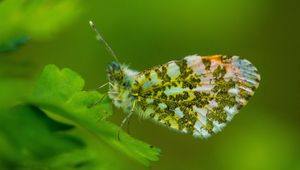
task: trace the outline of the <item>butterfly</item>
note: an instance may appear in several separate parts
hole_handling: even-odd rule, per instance
[[[216,133],[220,132],[233,118],[243,106],[245,106],[258,87],[260,80],[260,76],[256,67],[247,60],[236,56],[222,55],[204,56],[194,55],[185,57],[179,60],[174,60],[139,72],[131,69],[127,66],[118,62],[114,53],[95,28],[92,22],[90,23],[96,32],[98,37],[106,46],[109,52],[115,57],[116,61],[108,66],[107,71],[109,82],[109,87],[108,96],[116,107],[121,109],[129,115],[122,121],[121,127],[127,121],[132,114],[136,114],[142,118],[146,119],[150,119],[164,126],[179,132],[190,134],[198,138],[207,138]]]
[[[108,77],[110,83],[109,96],[117,108],[121,108],[125,113],[130,114],[134,113],[143,118],[152,120],[171,129],[181,132],[191,134],[196,137],[203,138],[207,138],[216,133],[221,131],[225,126],[243,106],[245,106],[259,85],[260,77],[256,68],[247,60],[241,59],[237,56],[216,55],[212,56],[202,56],[195,55],[188,56],[180,60],[174,60],[164,64],[150,68],[140,72],[129,69],[128,67],[117,62],[113,62],[107,69]]]

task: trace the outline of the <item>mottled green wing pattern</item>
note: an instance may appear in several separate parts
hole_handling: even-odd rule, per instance
[[[181,132],[193,134],[195,137],[206,138],[220,131],[247,102],[254,93],[259,84],[260,78],[256,68],[248,61],[235,56],[225,56],[219,55],[202,57],[197,55],[185,57],[184,59],[171,61],[165,64],[140,72],[135,78],[131,93],[136,99],[136,112],[146,118],[151,117],[154,121]]]

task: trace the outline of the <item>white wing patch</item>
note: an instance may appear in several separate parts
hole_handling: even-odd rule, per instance
[[[188,88],[174,87],[169,88],[171,89],[167,89],[163,92],[167,95],[172,95],[181,93],[187,90],[188,90]]]
[[[179,66],[175,63],[174,62],[170,62],[168,65],[167,74],[171,79],[176,79],[180,74],[180,70]]]
[[[152,86],[157,84],[161,83],[162,80],[159,79],[156,72],[153,71],[150,73],[151,79],[150,81],[146,81],[143,85],[143,88],[147,89]]]

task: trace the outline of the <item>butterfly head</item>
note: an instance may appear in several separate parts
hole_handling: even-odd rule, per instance
[[[107,69],[108,77],[109,81],[114,84],[115,83],[119,83],[123,81],[124,77],[124,65],[123,67],[120,63],[114,62],[110,64]]]

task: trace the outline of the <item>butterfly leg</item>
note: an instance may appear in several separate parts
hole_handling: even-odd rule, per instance
[[[99,90],[100,90],[108,85],[112,87],[114,87],[114,86],[111,82],[107,82],[103,84],[96,89]]]
[[[88,107],[90,108],[95,107],[93,106],[97,105],[103,101],[108,95],[109,94],[103,94],[103,95],[99,100],[95,101],[96,102],[92,104]]]
[[[112,85],[111,84],[110,82],[106,82],[106,83],[102,85],[97,88],[99,90],[103,88],[108,85]]]
[[[108,85],[110,83],[108,82],[102,85],[97,88],[99,90]]]
[[[118,140],[120,140],[120,132],[125,123],[129,121],[130,117],[133,115],[135,106],[135,100],[132,105],[131,110],[127,116],[123,119],[119,128],[117,135]]]
[[[130,120],[128,120],[127,123],[126,128],[127,126],[127,133],[130,134]]]
[[[90,106],[91,107],[92,107],[102,102],[108,95],[109,94],[114,92],[107,92],[109,93],[105,93],[100,99]],[[108,85],[113,86],[110,82],[108,82],[102,85],[97,88],[99,90]]]

